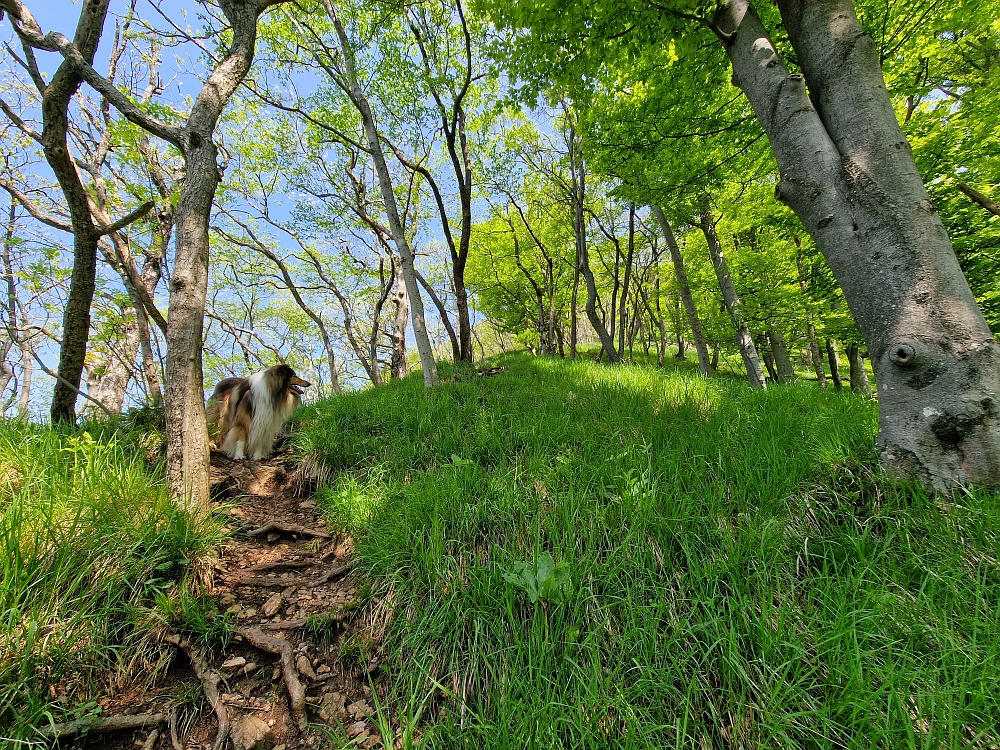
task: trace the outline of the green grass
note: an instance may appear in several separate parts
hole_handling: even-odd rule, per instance
[[[498,360],[511,369],[489,379],[458,369],[442,387],[424,392],[419,374],[379,389],[356,393],[303,410],[297,443],[337,471],[319,496],[332,522],[354,534],[371,579],[375,635],[384,635],[394,712],[422,717],[417,737],[433,748],[651,747],[662,748],[985,748],[1000,742],[1000,503],[988,493],[965,493],[948,504],[881,477],[872,448],[878,413],[872,401],[799,383],[756,393],[734,379],[703,380],[676,363],[670,372],[636,364],[618,368],[514,355]]]
[[[195,527],[191,518],[170,504],[157,467],[148,465],[146,453],[155,456],[159,438],[151,431],[129,430],[127,424],[94,427],[91,431],[61,430],[0,420],[0,738],[33,740],[33,727],[94,711],[96,697],[145,673],[148,677],[164,666],[149,634],[152,606],[185,572],[187,563],[212,542],[207,526]]]

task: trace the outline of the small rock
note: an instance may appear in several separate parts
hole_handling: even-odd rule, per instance
[[[328,673],[332,670],[328,665],[324,664],[320,664],[315,670],[317,674],[323,674]]]
[[[286,750],[286,745],[284,744],[279,744],[274,747],[273,750]]]
[[[261,719],[253,715],[245,715],[238,718],[233,726],[232,735],[235,746],[241,750],[251,750],[255,748],[270,747],[270,741],[273,740],[272,729]]]
[[[372,713],[372,708],[364,700],[360,700],[353,703],[347,707],[347,711],[353,716],[357,717],[358,716],[370,717]]]
[[[316,680],[316,674],[312,668],[309,658],[303,654],[298,657],[295,663],[297,669],[300,674],[312,680]]]
[[[248,674],[252,673],[257,670],[258,666],[255,662],[247,662],[244,668],[244,673]]]
[[[316,507],[316,502],[312,500],[307,500],[299,504],[299,509],[311,509]]]
[[[334,725],[348,718],[344,707],[346,700],[345,696],[338,692],[331,692],[323,695],[317,712],[319,718],[327,724]]]
[[[281,608],[283,601],[281,593],[275,593],[263,604],[263,614],[267,617],[271,617],[276,614],[279,609]]]
[[[222,669],[235,669],[243,666],[247,663],[245,658],[241,656],[234,656],[222,663]]]
[[[227,613],[237,614],[242,610],[242,606],[239,603],[235,603],[227,609]]]
[[[237,618],[242,620],[254,618],[257,614],[257,610],[253,607],[238,611]]]
[[[367,724],[363,721],[358,721],[347,727],[348,737],[353,739],[365,732]]]
[[[229,606],[233,604],[237,601],[236,596],[230,592],[224,594],[220,597],[219,601],[222,606]]]
[[[235,687],[243,696],[250,697],[260,685],[260,681],[255,679],[242,679],[236,683]]]

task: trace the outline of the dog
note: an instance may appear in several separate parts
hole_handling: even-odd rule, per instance
[[[312,385],[298,376],[290,366],[281,364],[253,374],[248,378],[226,378],[218,383],[209,399],[207,411],[210,436],[217,446],[221,440],[221,450],[232,459],[243,459],[248,456],[257,461],[270,455],[274,442],[282,428],[298,406],[303,389]]]

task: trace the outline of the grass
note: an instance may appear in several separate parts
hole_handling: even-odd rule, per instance
[[[205,526],[195,527],[192,520],[169,502],[158,468],[147,463],[147,455],[156,456],[158,440],[154,430],[124,423],[92,426],[92,430],[63,430],[0,420],[0,739],[37,740],[33,727],[70,719],[97,709],[95,699],[115,685],[122,686],[144,672],[151,677],[163,663],[149,633],[154,603],[185,574],[187,563],[214,540]]]
[[[872,448],[878,415],[873,401],[800,383],[755,393],[735,379],[704,380],[675,363],[669,372],[642,365],[612,367],[514,354],[497,361],[510,369],[492,378],[441,368],[451,382],[425,392],[419,374],[382,388],[351,394],[302,411],[296,441],[337,472],[319,496],[331,522],[353,533],[371,579],[373,636],[385,652],[395,711],[422,717],[417,737],[429,748],[619,747],[624,748],[984,748],[1000,744],[1000,503],[990,493],[971,492],[945,502],[881,477]]]

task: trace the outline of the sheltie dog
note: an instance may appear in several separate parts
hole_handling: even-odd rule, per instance
[[[258,460],[270,455],[274,442],[283,426],[298,406],[304,388],[312,384],[297,376],[290,366],[281,364],[256,373],[247,378],[226,378],[218,383],[209,399],[207,413],[210,436],[217,445],[221,440],[221,450],[234,460],[248,457]]]

